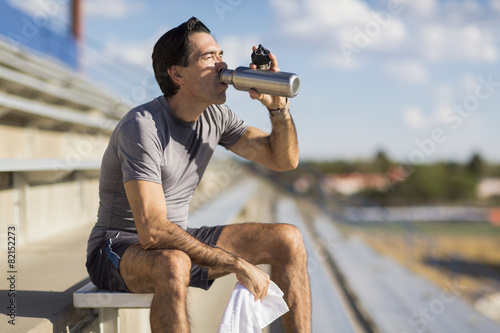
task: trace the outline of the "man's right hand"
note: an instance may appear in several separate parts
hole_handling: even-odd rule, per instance
[[[239,263],[238,271],[236,274],[238,281],[246,287],[254,296],[256,301],[264,299],[267,294],[268,287],[270,282],[270,278],[268,274],[264,272],[255,266],[240,258]]]

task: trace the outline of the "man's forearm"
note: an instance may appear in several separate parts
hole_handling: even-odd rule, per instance
[[[220,248],[207,245],[199,241],[184,230],[172,222],[167,221],[161,223],[155,227],[150,229],[148,237],[150,240],[146,248],[150,250],[159,249],[174,249],[179,250],[187,254],[195,264],[205,267],[222,269],[227,271],[236,273],[238,268],[238,264],[241,258]]]
[[[298,166],[299,155],[298,142],[296,128],[292,117],[287,106],[280,114],[270,114],[273,129],[270,138],[270,146],[274,159],[281,170],[287,170],[294,169]]]

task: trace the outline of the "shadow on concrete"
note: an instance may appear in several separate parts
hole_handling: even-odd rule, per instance
[[[270,333],[284,333],[284,329],[282,323],[281,316],[280,318],[276,320],[272,323],[271,323],[269,327],[270,329]]]
[[[435,266],[448,271],[453,274],[460,275],[466,275],[478,278],[485,278],[497,283],[500,283],[500,265],[496,264],[487,265],[479,262],[467,260],[467,259],[457,257],[441,258],[433,258],[429,257],[424,260],[425,265]]]
[[[53,327],[53,332],[67,332],[67,327],[71,328],[84,318],[92,314],[92,309],[75,309],[73,306],[73,292],[80,288],[89,282],[88,278],[70,288],[62,292],[50,291],[40,291],[16,290],[14,298],[8,295],[9,290],[0,290],[1,299],[15,299],[16,309],[16,326],[23,326],[23,319],[28,318],[34,318],[45,319],[51,322]],[[32,325],[37,325],[36,320]]]

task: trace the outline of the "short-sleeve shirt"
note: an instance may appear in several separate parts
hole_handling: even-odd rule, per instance
[[[186,230],[189,207],[193,194],[203,175],[217,145],[220,145],[228,149],[240,139],[249,126],[225,105],[210,105],[196,121],[189,123],[178,119],[171,110],[165,98],[161,96],[128,112],[118,124],[112,134],[102,160],[99,182],[99,200],[98,219],[93,232],[97,238],[97,232],[106,229],[130,231],[136,231],[131,209],[125,193],[124,183],[133,180],[142,180],[154,182],[162,185],[167,206],[167,219]],[[90,240],[94,237],[91,233]]]

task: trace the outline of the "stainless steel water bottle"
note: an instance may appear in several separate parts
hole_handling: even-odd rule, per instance
[[[258,66],[258,69],[252,69],[248,67],[238,67],[234,70],[230,69],[223,69],[220,74],[220,82],[230,85],[233,85],[235,89],[245,91],[253,89],[260,93],[293,98],[298,94],[300,87],[300,80],[297,74],[285,72],[275,72],[266,70],[267,66],[270,61],[269,54],[270,52],[261,45],[252,54],[252,62]]]
[[[300,86],[300,81],[298,76],[294,73],[280,72],[274,72],[266,70],[256,69],[252,69],[248,67],[239,67],[234,70],[228,69],[222,69],[220,76],[220,82],[230,85],[233,85],[235,89],[245,91],[252,89],[254,89],[260,93],[293,98],[298,94]]]

